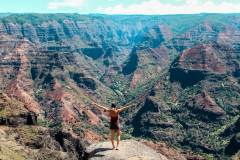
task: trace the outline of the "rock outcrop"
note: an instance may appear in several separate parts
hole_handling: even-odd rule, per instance
[[[80,137],[71,132],[63,131],[61,127],[57,129],[55,128],[51,129],[45,124],[47,120],[44,120],[35,113],[29,111],[25,105],[18,100],[8,97],[5,93],[0,93],[0,159],[6,160],[33,159],[39,159],[43,160],[48,159],[67,159],[76,160],[83,159],[84,155],[84,144]]]
[[[11,159],[12,160],[36,159],[43,160],[49,159],[56,160],[62,160],[66,159],[73,160],[79,160],[83,159],[84,155],[84,147],[82,141],[77,137],[75,137],[69,133],[63,132],[56,132],[47,128],[36,126],[21,126],[13,128],[4,126],[0,126],[0,131],[1,135],[0,142],[0,159],[7,160]]]
[[[6,94],[2,93],[0,93],[0,125],[18,126],[19,125],[36,125],[37,123],[37,114],[33,112],[28,111],[25,106],[21,102],[14,99],[9,98]]]
[[[187,103],[186,107],[190,107],[193,111],[193,113],[199,114],[199,116],[208,116],[213,119],[216,117],[221,116],[225,114],[225,112],[222,108],[218,106],[214,100],[205,92],[204,92],[200,94],[195,96],[193,100]]]
[[[218,46],[210,45],[198,45],[194,47],[183,52],[174,62],[171,67],[170,71],[170,77],[171,81],[176,81],[180,82],[183,88],[194,85],[203,80],[206,79],[208,73],[222,74],[226,73],[226,67],[224,63],[219,58],[220,54],[222,54]]]
[[[166,157],[161,154],[156,152],[156,151],[140,142],[133,140],[123,140],[120,145],[119,148],[119,150],[112,150],[111,147],[112,147],[110,142],[102,142],[97,144],[93,144],[86,149],[87,157],[90,160],[103,160],[101,159],[108,160],[156,160],[168,160]]]

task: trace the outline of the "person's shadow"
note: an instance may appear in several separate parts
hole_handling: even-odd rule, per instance
[[[102,157],[105,155],[99,154],[97,153],[106,151],[111,150],[113,149],[110,148],[97,148],[95,149],[89,153],[88,152],[84,159],[87,160],[93,157]]]

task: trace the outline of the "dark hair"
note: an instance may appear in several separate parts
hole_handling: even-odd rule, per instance
[[[111,106],[112,108],[116,108],[116,104],[112,103]]]

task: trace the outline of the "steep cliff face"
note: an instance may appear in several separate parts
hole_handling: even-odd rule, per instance
[[[90,143],[104,139],[108,130],[106,123],[107,117],[99,110],[90,105],[90,101],[94,100],[102,104],[108,105],[115,100],[119,106],[133,100],[139,102],[139,105],[123,115],[123,121],[128,125],[124,128],[129,134],[152,139],[156,141],[161,140],[185,150],[191,150],[198,153],[206,153],[217,157],[230,156],[236,152],[229,152],[238,140],[238,130],[233,129],[239,114],[240,94],[239,74],[240,62],[239,24],[240,16],[236,14],[223,15],[211,14],[164,16],[118,16],[96,15],[60,14],[11,14],[0,17],[0,89],[7,98],[15,99],[24,113],[15,117],[1,118],[1,123],[11,122],[15,126],[28,124],[40,125],[62,131],[50,134],[59,143],[64,153],[75,155],[79,155],[75,149],[78,145],[79,141],[70,137],[75,134]],[[41,119],[40,124],[36,124],[35,119]],[[74,133],[69,136],[64,130]],[[62,144],[66,140],[70,143]]]
[[[0,158],[3,159],[34,159],[64,159],[67,157],[72,160],[77,159],[82,159],[84,156],[84,142],[80,139],[83,138],[78,136],[68,131],[63,131],[59,128],[60,129],[52,129],[48,128],[46,124],[44,126],[43,120],[35,113],[29,111],[25,105],[21,102],[13,98],[8,97],[5,93],[0,93],[0,131],[1,135],[0,140],[1,153]]]
[[[236,154],[239,149],[235,147],[238,143],[238,135],[239,131],[236,130],[237,120],[239,116],[240,88],[239,79],[234,76],[235,69],[232,68],[232,62],[238,59],[238,55],[239,51],[230,52],[226,52],[223,46],[214,46],[210,45],[202,46],[198,46],[186,50],[175,59],[170,68],[157,83],[153,89],[149,93],[149,95],[140,109],[136,110],[136,113],[133,118],[132,123],[134,128],[133,132],[134,136],[151,137],[152,139],[165,141],[169,144],[179,145],[186,149],[190,149],[199,152],[204,152],[216,158],[221,157],[225,157],[225,154],[232,155]],[[235,56],[228,56],[232,54],[233,52]]]
[[[9,98],[6,94],[2,93],[0,93],[0,99],[1,97],[0,104],[0,116],[1,120],[0,124],[3,125],[17,126],[20,125],[33,125],[37,123],[37,117],[35,113],[34,112],[30,112],[26,109],[22,103],[16,100]]]

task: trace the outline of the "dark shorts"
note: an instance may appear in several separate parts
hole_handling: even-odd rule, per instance
[[[113,130],[119,130],[120,129],[119,124],[114,123],[116,124],[110,123],[110,129]]]

